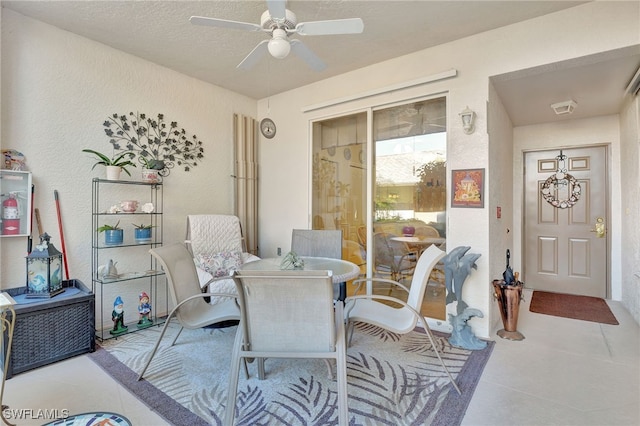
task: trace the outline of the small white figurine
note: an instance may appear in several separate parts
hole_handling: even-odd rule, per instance
[[[142,211],[145,213],[152,213],[154,210],[154,205],[151,203],[146,203],[142,205],[141,210]]]

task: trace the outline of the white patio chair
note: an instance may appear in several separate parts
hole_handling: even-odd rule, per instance
[[[292,229],[292,237],[291,250],[300,256],[324,257],[338,259],[342,258],[342,230],[322,230]],[[334,299],[337,300],[340,298],[340,294],[339,284],[334,285]],[[341,301],[347,296],[344,294]]]
[[[419,320],[422,324],[433,349],[456,391],[460,394],[460,391],[444,362],[434,342],[434,338],[425,318],[420,313],[421,306],[431,271],[438,261],[445,256],[445,252],[432,245],[419,257],[413,276],[410,289],[395,281],[382,278],[374,278],[354,280],[354,284],[360,285],[366,282],[391,284],[400,288],[407,292],[408,296],[406,301],[389,296],[373,294],[352,296],[346,299],[345,306],[345,317],[347,324],[347,330],[350,346],[353,334],[355,322],[363,322],[377,326],[398,334],[405,334],[414,330]],[[394,302],[401,307],[391,306],[380,301]]]
[[[257,358],[258,378],[264,379],[264,358],[302,358],[335,359],[337,367],[337,400],[339,425],[346,426],[348,420],[346,358],[343,305],[337,302],[334,310],[332,280],[330,271],[311,271],[297,270],[275,271],[236,271],[234,277],[237,283],[242,316],[238,333],[234,344],[224,425],[233,425],[240,363],[242,359]]]
[[[142,378],[155,354],[171,320],[175,315],[181,327],[170,346],[173,346],[184,328],[195,329],[219,323],[230,321],[240,321],[241,315],[235,293],[202,293],[199,283],[195,265],[191,256],[187,249],[181,244],[176,243],[149,250],[150,254],[156,258],[165,272],[170,295],[174,307],[169,314],[148,360],[138,376],[138,381]],[[204,302],[204,296],[217,296],[221,298],[219,303],[212,305]]]

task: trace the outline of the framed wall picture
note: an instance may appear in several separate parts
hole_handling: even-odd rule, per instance
[[[451,188],[451,207],[476,208],[484,208],[484,173],[485,169],[462,169],[460,170],[452,170]]]

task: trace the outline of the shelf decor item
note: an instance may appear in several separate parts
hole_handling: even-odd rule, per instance
[[[141,225],[133,224],[134,228],[134,237],[137,244],[143,244],[151,242],[152,238],[152,228],[155,226],[148,224],[150,225],[139,224]]]
[[[119,180],[121,171],[123,171],[130,176],[132,175],[126,167],[136,167],[136,164],[131,161],[135,156],[134,153],[126,151],[112,157],[91,149],[83,149],[82,152],[93,154],[98,158],[98,161],[93,165],[92,170],[99,165],[106,166],[107,180]]]
[[[137,210],[139,205],[138,201],[132,200],[121,201],[120,206],[121,210],[127,213],[133,213]]]
[[[119,245],[123,243],[123,229],[119,227],[119,221],[114,225],[110,225],[106,224],[96,229],[99,232],[105,232],[105,245]]]
[[[26,298],[50,298],[65,291],[62,284],[62,253],[55,248],[50,242],[50,237],[46,232],[40,236],[40,244],[36,246],[26,258],[27,285]]]
[[[153,325],[153,321],[150,317],[152,308],[150,303],[150,299],[147,293],[143,291],[139,296],[139,302],[138,309],[139,319],[137,325],[138,328],[146,328]]]
[[[155,183],[159,182],[161,178],[160,173],[159,175],[160,170],[143,167],[142,170],[142,181],[145,182],[151,183]]]
[[[113,324],[113,329],[109,331],[113,335],[117,335],[125,333],[128,331],[128,326],[125,325],[124,314],[124,303],[121,296],[117,296],[113,304],[112,318]]]
[[[203,159],[204,150],[203,145],[196,135],[188,136],[184,128],[179,128],[177,122],[173,121],[169,123],[164,121],[164,114],[158,114],[156,119],[150,117],[143,113],[138,113],[129,112],[128,115],[113,114],[103,123],[105,134],[110,138],[110,142],[115,150],[135,153],[145,169],[156,170],[158,175],[164,177],[168,176],[171,169],[177,165],[183,168],[187,172],[193,167],[197,166],[197,162]],[[153,173],[143,171],[143,181],[148,182],[154,182]]]

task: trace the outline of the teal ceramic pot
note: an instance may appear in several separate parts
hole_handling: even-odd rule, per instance
[[[105,245],[119,245],[123,243],[123,231],[122,229],[118,229],[116,230],[108,230],[104,231],[105,233]]]
[[[151,241],[152,232],[152,228],[137,228],[134,230],[135,234],[135,239],[137,243],[141,244],[143,243],[147,243]]]

